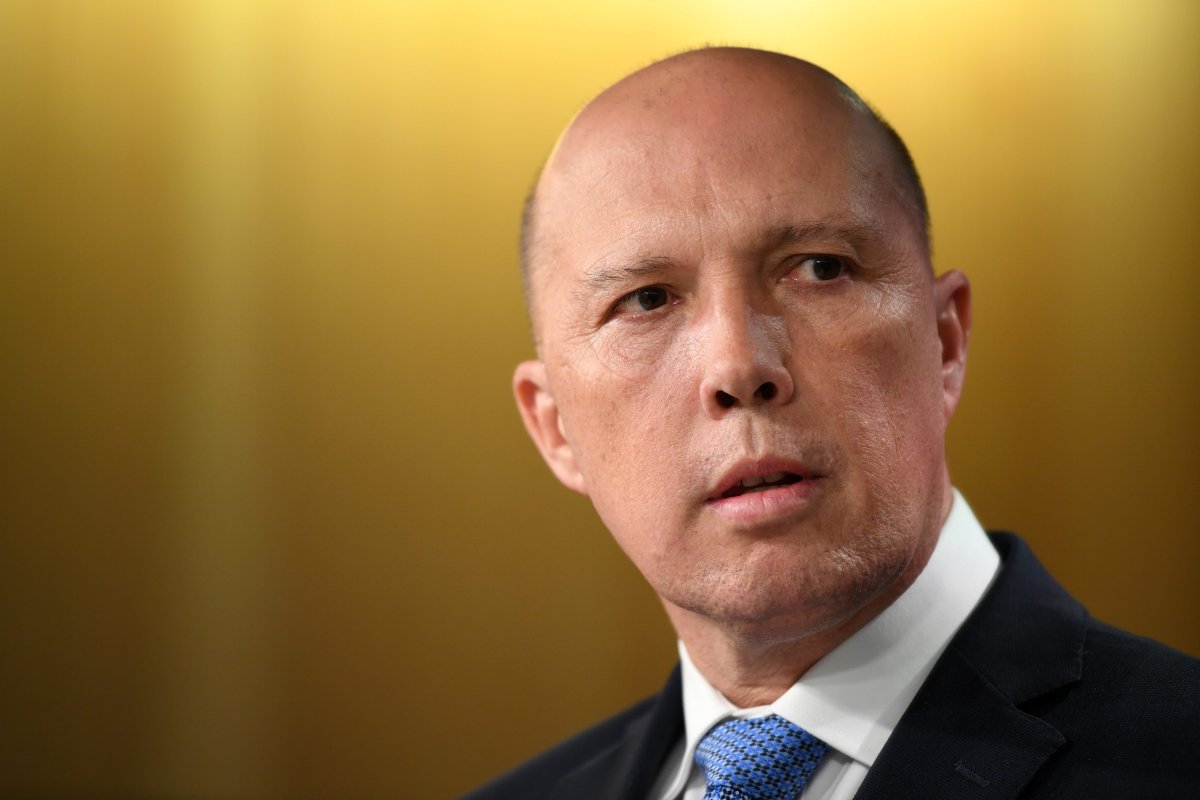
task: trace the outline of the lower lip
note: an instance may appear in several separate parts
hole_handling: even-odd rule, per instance
[[[781,521],[805,511],[812,503],[823,482],[822,478],[809,478],[794,483],[761,491],[745,493],[739,496],[709,500],[706,505],[715,512],[730,521],[743,526],[768,524]]]

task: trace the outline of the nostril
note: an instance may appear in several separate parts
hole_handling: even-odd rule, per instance
[[[763,400],[770,401],[777,393],[777,386],[772,382],[766,382],[760,386],[757,393]]]
[[[736,398],[733,396],[723,391],[719,390],[716,393],[716,400],[721,407],[727,409],[732,407],[736,402]]]

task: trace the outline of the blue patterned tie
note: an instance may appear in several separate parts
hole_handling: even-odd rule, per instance
[[[800,794],[828,749],[827,745],[798,726],[776,714],[760,718],[727,720],[709,731],[698,745],[694,759],[704,772],[706,780],[705,800],[795,800]]]

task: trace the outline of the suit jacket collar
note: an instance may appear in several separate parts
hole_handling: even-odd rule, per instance
[[[949,645],[894,732],[856,796],[862,800],[965,798],[996,800],[1015,797],[1065,739],[1055,728],[1020,707],[1036,698],[1076,682],[1080,678],[1088,613],[1055,583],[1020,540],[1010,534],[992,534],[992,540],[1005,562],[991,589]]]
[[[616,798],[644,798],[649,795],[661,767],[671,749],[684,733],[680,671],[677,665],[648,713],[637,718],[629,724],[620,742],[596,755],[564,777],[551,796],[555,800],[612,800]]]
[[[857,800],[953,799],[1007,800],[1015,796],[1065,740],[1059,731],[1020,706],[1079,680],[1088,615],[1043,569],[1022,541],[1011,534],[991,534],[1004,563],[992,587],[950,643],[879,756],[856,796]],[[555,800],[606,800],[647,797],[667,754],[684,733],[680,674],[677,666],[649,712],[632,720],[619,742],[602,751],[564,777],[550,796]]]

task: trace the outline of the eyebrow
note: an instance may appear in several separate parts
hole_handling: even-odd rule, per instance
[[[846,241],[857,249],[877,238],[875,230],[870,226],[858,223],[844,223],[831,219],[827,219],[801,225],[792,225],[773,227],[764,232],[761,240],[765,251],[770,251],[788,244],[798,244],[817,239],[838,239]]]
[[[674,259],[662,256],[642,258],[625,264],[609,265],[601,264],[584,274],[583,284],[586,289],[594,292],[603,290],[615,285],[620,285],[636,279],[660,273],[676,264]]]
[[[871,226],[855,223],[844,223],[830,219],[805,224],[778,226],[767,229],[761,237],[761,246],[764,251],[771,251],[789,244],[797,244],[820,239],[841,239],[858,248],[876,238]],[[627,263],[611,265],[602,261],[585,273],[578,295],[584,296],[603,291],[615,285],[623,285],[648,276],[658,275],[678,264],[676,260],[664,255],[637,259]]]

